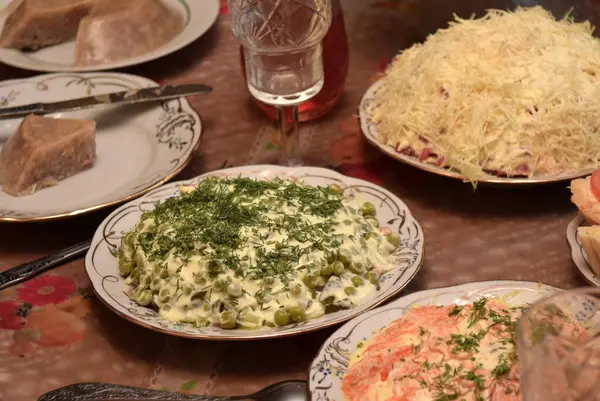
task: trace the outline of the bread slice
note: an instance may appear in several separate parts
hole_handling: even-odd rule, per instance
[[[588,223],[592,225],[600,225],[600,202],[592,192],[590,185],[590,176],[582,179],[576,179],[571,182],[570,187],[572,194],[571,200],[578,208]]]
[[[0,34],[0,47],[5,48],[26,49],[35,50],[52,45],[58,44],[75,38],[81,19],[87,16],[91,10],[94,0],[21,0],[21,2],[7,18]]]
[[[75,56],[76,64],[80,66],[89,66],[112,62],[130,58],[155,50],[172,40],[182,29],[183,23],[181,16],[174,12],[159,0],[128,0],[122,3],[105,0],[99,0],[95,5],[90,15],[82,20],[77,35]]]
[[[595,274],[600,276],[600,226],[587,226],[577,228],[577,236],[586,254],[588,263]]]
[[[5,193],[15,196],[22,196],[31,194],[43,188],[55,185],[59,181],[87,168],[92,166],[95,160],[95,122],[86,120],[54,119],[31,115],[23,120],[17,132],[9,138],[0,153],[0,184]]]

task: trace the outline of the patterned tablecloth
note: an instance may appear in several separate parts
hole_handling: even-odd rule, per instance
[[[576,215],[565,184],[513,189],[481,187],[474,192],[471,186],[409,168],[380,154],[363,141],[359,132],[356,113],[359,98],[398,49],[409,45],[451,18],[452,7],[463,15],[486,6],[506,7],[511,2],[408,0],[379,3],[369,0],[342,0],[350,44],[350,70],[345,92],[336,108],[324,119],[302,126],[302,150],[316,158],[316,163],[382,185],[404,199],[424,228],[426,239],[426,257],[424,267],[403,294],[424,289],[482,280],[509,279],[538,281],[564,288],[586,285],[572,264],[565,236],[566,224]],[[251,392],[278,380],[307,378],[307,369],[318,348],[333,328],[293,338],[249,343],[220,343],[172,338],[131,324],[110,312],[93,296],[81,258],[0,293],[0,401],[31,401],[50,389],[80,381],[104,381],[185,392],[228,395]],[[238,47],[225,16],[201,39],[169,57],[127,70],[167,83],[198,81],[214,86],[214,93],[191,101],[205,121],[204,139],[190,166],[177,178],[186,178],[223,167],[274,161],[273,141],[278,137],[275,127],[251,102],[240,72]],[[90,237],[108,210],[91,215],[49,224],[0,224],[0,271]],[[24,77],[31,73],[0,66],[0,78]]]

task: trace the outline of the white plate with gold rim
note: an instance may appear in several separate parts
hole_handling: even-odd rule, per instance
[[[600,287],[600,277],[598,277],[589,264],[586,253],[577,236],[577,228],[586,225],[583,215],[580,212],[569,224],[567,228],[567,241],[571,251],[571,256],[574,263],[577,268],[586,280],[592,285]]]
[[[375,309],[355,318],[341,327],[327,339],[320,349],[309,370],[309,389],[310,399],[314,401],[339,400],[346,399],[341,388],[343,376],[347,370],[349,357],[355,352],[358,344],[372,337],[375,333],[384,328],[416,306],[433,305],[462,305],[485,297],[490,298],[497,298],[511,306],[521,306],[530,304],[557,291],[556,288],[538,283],[519,281],[487,281],[417,292],[403,297],[383,307]]]
[[[467,178],[463,176],[461,172],[457,170],[440,166],[422,161],[416,156],[406,154],[383,141],[378,131],[377,123],[371,119],[370,114],[368,110],[378,101],[376,95],[377,91],[382,85],[381,81],[377,81],[367,89],[361,101],[359,108],[359,112],[361,131],[368,141],[382,152],[395,159],[418,169],[439,175],[468,182]],[[502,177],[489,174],[485,177],[477,180],[478,183],[498,185],[535,185],[553,183],[567,181],[586,176],[592,173],[597,168],[593,168],[577,171],[572,171],[552,176],[516,177]]]
[[[253,340],[289,336],[317,330],[346,321],[384,302],[397,294],[414,278],[423,261],[424,241],[422,229],[405,204],[390,192],[369,182],[347,177],[328,169],[309,167],[290,168],[264,165],[226,169],[206,174],[185,182],[171,183],[151,191],[145,196],[120,207],[108,216],[96,231],[85,260],[85,267],[95,292],[107,307],[127,320],[159,332],[187,338],[219,340]],[[347,192],[364,201],[370,201],[376,206],[378,221],[400,235],[401,245],[395,252],[399,263],[380,279],[380,289],[367,296],[362,303],[352,309],[331,313],[309,321],[276,328],[265,328],[258,330],[226,330],[216,326],[200,328],[164,320],[152,309],[138,305],[127,296],[128,286],[118,272],[118,262],[115,254],[120,244],[122,236],[135,225],[142,213],[153,209],[155,203],[179,195],[179,185],[194,185],[209,176],[234,177],[249,177],[257,179],[271,179],[277,177],[304,181],[307,185],[324,186],[337,183]]]
[[[30,52],[13,49],[0,49],[0,62],[13,66],[34,71],[49,72],[62,72],[69,71],[78,72],[108,70],[140,64],[159,58],[176,51],[186,46],[203,35],[214,24],[218,17],[220,5],[219,0],[163,0],[167,6],[182,17],[185,22],[181,32],[169,42],[161,47],[145,54],[121,61],[85,67],[75,65],[75,42],[71,41],[61,44]],[[0,2],[0,30],[4,24],[6,18],[13,8]]]
[[[199,142],[202,131],[201,119],[185,99],[176,99],[167,102],[128,106],[115,106],[57,114],[48,117],[91,119],[97,121],[96,140],[96,161],[93,167],[59,182],[56,186],[43,189],[29,196],[14,197],[0,191],[0,221],[22,222],[47,220],[76,215],[120,203],[141,195],[172,178],[185,167]],[[38,102],[49,102],[159,85],[149,79],[133,75],[116,73],[91,73],[83,74],[67,73],[43,75],[25,79],[0,82],[0,107],[21,105]],[[22,119],[0,119],[0,150],[10,135],[16,132]]]

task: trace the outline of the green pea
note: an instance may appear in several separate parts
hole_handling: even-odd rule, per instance
[[[351,280],[353,284],[355,287],[359,287],[363,285],[364,284],[364,280],[362,277],[358,276],[353,276]]]
[[[364,202],[361,206],[361,211],[362,215],[366,217],[369,216],[375,216],[376,214],[376,209],[372,202]]]
[[[300,285],[295,285],[295,286],[291,288],[291,293],[292,295],[297,297],[301,295],[302,291],[302,289]]]
[[[344,191],[342,187],[339,185],[335,184],[331,184],[330,186],[329,184],[329,190],[334,194],[340,196],[342,196]]]
[[[332,266],[332,270],[334,275],[339,277],[340,276],[344,273],[345,269],[345,268],[343,263],[339,261],[335,261],[331,266]]]
[[[128,234],[127,233],[123,239],[123,242],[127,245],[131,247],[133,247],[134,246],[135,234],[136,233],[130,232]]]
[[[386,237],[386,238],[389,243],[395,247],[398,248],[401,242],[401,239],[399,235],[395,233],[393,233]]]
[[[139,282],[139,278],[140,270],[137,268],[133,268],[129,277],[132,282],[135,283]]]
[[[194,289],[194,286],[190,284],[184,284],[182,287],[182,291],[184,295],[188,296],[189,294],[190,296]]]
[[[224,282],[226,281],[220,280],[216,280],[213,284],[214,289],[218,291],[222,291],[226,289],[227,285],[228,284]]]
[[[324,277],[328,277],[332,275],[333,273],[333,266],[331,265],[327,265],[323,267],[320,272],[320,275]]]
[[[357,292],[355,288],[353,287],[346,287],[345,289],[344,287],[344,292],[349,296],[356,295]]]
[[[367,218],[366,220],[374,227],[379,227],[380,225],[379,226],[379,221],[377,219],[371,218]]]
[[[138,267],[144,267],[145,263],[145,260],[143,254],[139,251],[137,251],[133,256],[133,260],[134,264]]]
[[[290,318],[291,318],[290,313],[283,309],[278,309],[275,313],[274,315],[274,319],[275,323],[279,326],[284,326],[288,324],[289,324]]]
[[[200,274],[198,274],[194,276],[194,282],[197,284],[201,285],[205,285],[206,283],[206,279]]]
[[[293,306],[288,309],[291,318],[294,322],[298,323],[302,322],[306,320],[306,314],[304,310],[304,309],[299,306]]]
[[[368,240],[373,238],[373,239],[377,238],[377,234],[374,232],[369,232],[365,234],[364,237],[365,240]]]
[[[237,315],[234,311],[230,310],[226,310],[228,311],[225,311],[220,314],[219,321],[221,328],[226,329],[233,329],[236,327],[237,321]]]
[[[198,327],[208,327],[210,324],[209,320],[204,317],[197,317],[195,325]]]
[[[160,302],[165,303],[169,302],[170,298],[171,300],[171,295],[169,290],[166,288],[162,290],[161,290],[159,294],[159,298]]]
[[[345,265],[343,266],[348,266],[351,262],[352,255],[350,250],[346,249],[347,248],[343,248],[339,250],[338,255],[338,259]]]
[[[355,261],[357,262],[352,262],[348,267],[348,269],[352,272],[356,274],[363,274],[365,271],[365,267],[361,262]]]
[[[162,285],[163,280],[159,278],[154,278],[151,283],[150,285],[150,289],[154,291],[155,291],[159,290]]]
[[[318,286],[319,282],[318,277],[313,275],[305,275],[302,280],[305,285],[310,289],[314,289]]]
[[[138,304],[142,305],[143,306],[149,306],[152,301],[152,293],[149,291],[142,291],[138,296],[136,300]]]
[[[365,277],[371,284],[376,285],[378,282],[379,276],[377,272],[373,271],[370,271],[365,274]]]
[[[140,284],[146,287],[150,286],[150,285],[152,281],[152,276],[149,274],[145,274],[140,280]]]
[[[120,261],[119,262],[119,271],[122,276],[129,276],[134,268],[133,264],[130,261],[124,260]]]

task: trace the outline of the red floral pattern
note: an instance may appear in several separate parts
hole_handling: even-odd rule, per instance
[[[11,301],[6,301],[0,302],[0,329],[11,330],[17,330],[25,326],[25,319],[22,317],[17,315],[17,313],[19,306],[15,301],[9,300]]]
[[[73,281],[64,277],[56,275],[45,275],[26,281],[18,290],[18,295],[19,299],[34,306],[41,306],[51,304],[58,304],[68,299],[69,295],[73,294],[77,288]]]

